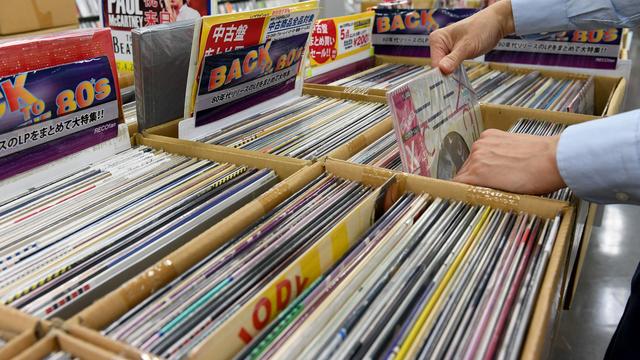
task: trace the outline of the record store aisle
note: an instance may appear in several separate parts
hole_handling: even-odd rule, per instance
[[[630,282],[640,258],[640,206],[612,205],[600,208],[596,221],[578,289],[571,310],[563,313],[556,336],[551,358],[555,360],[580,359],[602,359],[625,306],[630,292]],[[633,42],[630,56],[634,61],[626,102],[627,110],[640,108],[640,64],[637,60],[640,55],[640,42],[636,36]]]

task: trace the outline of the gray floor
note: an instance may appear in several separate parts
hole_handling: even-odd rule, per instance
[[[598,217],[574,302],[571,310],[563,312],[553,348],[551,359],[602,359],[610,339],[623,312],[629,293],[630,280],[640,259],[640,207],[615,205],[602,207]],[[635,81],[640,75],[640,60],[634,63],[625,106],[630,109],[640,108],[640,81]],[[640,34],[636,33],[630,59],[640,59]]]

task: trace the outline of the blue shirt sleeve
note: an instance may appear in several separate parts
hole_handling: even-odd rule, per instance
[[[557,162],[560,173],[566,183],[574,192],[577,196],[590,201],[601,203],[617,203],[640,204],[640,109],[631,112],[619,114],[608,118],[591,121],[569,127],[561,135],[557,150]]]
[[[512,11],[517,35],[525,35],[546,32],[573,30],[579,29],[583,30],[618,27],[638,27],[640,23],[640,1],[635,0],[512,0]]]

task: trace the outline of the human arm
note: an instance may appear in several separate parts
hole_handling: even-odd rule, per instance
[[[517,193],[540,194],[552,192],[566,186],[572,189],[577,196],[590,201],[601,203],[627,203],[640,204],[640,109],[603,119],[587,122],[569,127],[558,137],[541,137],[507,133],[496,130],[485,131],[472,148],[471,155],[454,180],[474,185],[490,187]]]
[[[636,27],[640,25],[640,3],[636,0],[502,0],[466,19],[433,32],[430,36],[432,66],[440,68],[443,73],[448,74],[458,67],[462,61],[482,55],[494,48],[503,37],[512,33],[520,35],[564,30],[621,27]]]

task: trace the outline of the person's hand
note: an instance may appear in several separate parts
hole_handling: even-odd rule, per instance
[[[511,0],[501,0],[468,18],[432,32],[429,38],[431,53],[432,67],[439,67],[444,74],[451,74],[465,59],[471,59],[484,54],[493,49],[501,39],[515,31],[511,5]]]
[[[538,195],[547,194],[566,187],[558,169],[556,159],[556,151],[560,136],[537,136],[509,133],[498,130],[492,129],[483,132],[480,137],[473,145],[469,157],[456,176],[454,181],[517,193]]]

